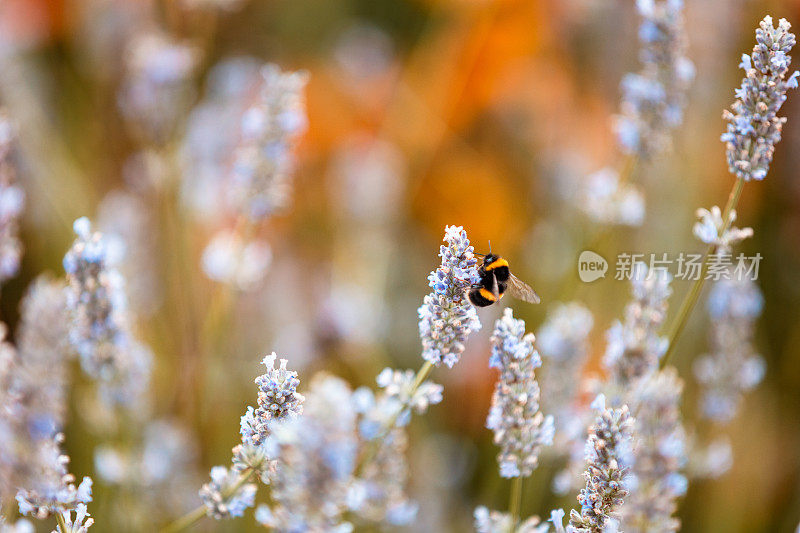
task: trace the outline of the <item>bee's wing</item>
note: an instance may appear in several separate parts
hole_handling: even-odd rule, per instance
[[[541,300],[534,290],[528,285],[512,274],[509,276],[508,291],[513,297],[531,304],[538,304]]]

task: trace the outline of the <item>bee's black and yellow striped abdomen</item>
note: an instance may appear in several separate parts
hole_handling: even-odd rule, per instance
[[[480,278],[479,282],[473,285],[468,293],[468,298],[473,305],[480,307],[485,307],[491,305],[501,299],[506,289],[510,273],[507,261],[501,257],[490,254],[485,257],[483,265],[477,270]]]

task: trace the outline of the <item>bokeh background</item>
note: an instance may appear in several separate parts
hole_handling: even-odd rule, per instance
[[[133,299],[143,299],[137,329],[155,353],[151,416],[186,427],[186,480],[175,499],[197,505],[196,492],[211,466],[228,462],[245,405],[254,404],[261,357],[274,350],[306,379],[319,369],[341,375],[355,385],[371,384],[383,366],[417,369],[421,363],[416,310],[428,289],[426,275],[438,264],[437,251],[446,224],[463,225],[479,252],[491,248],[508,257],[514,271],[538,290],[544,305],[511,304],[534,332],[563,291],[584,301],[595,315],[591,352],[596,362],[605,348],[604,331],[622,312],[629,286],[610,277],[585,286],[576,280],[576,257],[592,224],[575,208],[573,191],[587,174],[621,162],[609,124],[618,107],[620,77],[639,68],[635,2],[619,0],[250,0],[230,10],[216,10],[197,2],[126,0],[4,0],[0,5],[0,42],[14,53],[0,72],[0,99],[20,122],[27,203],[21,230],[25,251],[20,275],[3,286],[1,311],[13,332],[24,288],[42,271],[62,275],[61,261],[72,240],[71,222],[81,215],[139,229],[143,253],[126,270],[139,275]],[[139,138],[124,121],[117,107],[127,42],[153,27],[202,48],[200,66],[185,100],[188,108],[208,97],[210,71],[227,57],[250,57],[310,73],[307,89],[308,130],[299,144],[291,209],[256,229],[271,246],[273,258],[262,284],[248,291],[223,292],[200,271],[202,249],[216,230],[232,221],[192,214],[180,199],[185,192],[149,165]],[[792,531],[800,518],[800,184],[800,95],[791,95],[782,111],[789,119],[767,180],[747,184],[739,208],[739,223],[756,231],[742,251],[763,254],[759,282],[766,308],[758,327],[757,346],[767,363],[766,379],[746,399],[737,420],[726,428],[733,445],[734,465],[722,478],[693,482],[678,511],[685,531]],[[685,0],[689,55],[697,67],[683,126],[674,135],[673,150],[638,168],[636,179],[646,189],[647,215],[643,227],[616,229],[597,251],[610,259],[620,252],[701,252],[691,233],[695,208],[723,203],[732,183],[719,137],[725,127],[721,117],[740,81],[739,57],[752,48],[754,28],[765,13],[800,24],[800,1]],[[496,372],[487,369],[489,327],[500,310],[480,310],[484,329],[471,338],[461,362],[452,370],[436,369],[432,379],[445,385],[444,402],[411,425],[412,494],[422,503],[417,531],[468,531],[475,504],[504,509],[510,487],[498,477],[490,431],[483,428]],[[65,440],[73,473],[95,477],[94,531],[150,530],[155,526],[132,495],[108,485],[94,475],[95,426],[121,423],[99,419],[85,404],[89,386],[76,368]],[[674,361],[687,383],[683,410],[691,420],[697,404],[691,361],[707,350],[708,317],[700,305],[678,345]],[[573,495],[558,499],[547,490],[558,467],[545,461],[526,485],[523,515],[576,506]],[[124,189],[144,205],[144,219],[128,216],[114,199]],[[205,521],[201,527],[221,531],[256,530],[248,518],[228,523]],[[219,308],[220,334],[209,341],[202,329],[205,318]],[[172,137],[150,151],[181,143],[188,117]],[[672,312],[688,289],[688,282],[675,282]],[[176,516],[185,509],[177,502],[155,521]],[[208,341],[214,348],[203,357],[199,344]]]

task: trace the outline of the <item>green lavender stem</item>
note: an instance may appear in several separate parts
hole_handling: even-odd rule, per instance
[[[512,519],[513,525],[515,528],[519,520],[522,496],[523,482],[523,476],[518,476],[513,478],[510,497],[509,509]]]
[[[61,533],[67,533],[67,528],[63,514],[60,512],[58,510],[55,514],[58,525],[58,528]]]
[[[664,368],[673,352],[676,342],[686,325],[693,309],[696,304],[703,287],[708,267],[707,262],[707,258],[718,250],[716,245],[710,245],[704,255],[702,261],[702,265],[700,276],[694,282],[686,298],[684,299],[674,323],[668,335],[668,347],[661,361],[660,368]],[[731,215],[739,201],[744,184],[744,180],[739,177],[730,193],[723,215],[724,226],[721,231],[721,234],[728,230],[732,222]]]

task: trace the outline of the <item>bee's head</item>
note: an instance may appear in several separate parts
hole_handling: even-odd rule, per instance
[[[488,265],[495,261],[495,260],[499,258],[499,256],[490,252],[490,253],[484,256],[484,265]]]

